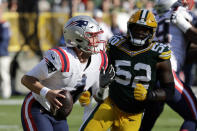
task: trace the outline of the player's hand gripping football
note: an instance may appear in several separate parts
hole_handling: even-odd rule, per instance
[[[72,110],[73,106],[73,100],[71,95],[69,91],[67,90],[64,90],[64,89],[59,92],[57,93],[62,95],[66,98],[59,97],[55,98],[63,105],[58,109],[51,108],[51,112],[54,117],[58,120],[65,120]]]
[[[65,96],[59,93],[61,90],[49,90],[47,94],[46,93],[46,98],[50,104],[52,109],[55,110],[55,109],[59,109],[62,105],[62,103],[58,101],[57,97],[58,99],[58,97],[61,98],[65,98]]]
[[[89,91],[86,91],[82,92],[82,93],[79,98],[80,105],[82,106],[86,106],[90,104],[90,98],[91,100],[90,96],[91,98],[91,93]]]
[[[105,72],[104,68],[101,68],[100,75],[100,79],[99,77],[100,81],[100,87],[104,88],[108,86],[113,80],[115,75],[115,73],[114,69],[112,65],[111,64]]]
[[[136,88],[134,90],[134,98],[139,101],[144,101],[146,99],[147,95],[147,90],[146,89],[142,84],[138,83],[137,85],[136,83]]]

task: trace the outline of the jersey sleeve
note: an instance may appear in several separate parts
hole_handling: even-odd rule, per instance
[[[171,51],[168,45],[166,44],[160,43],[156,43],[155,45],[154,43],[152,50],[157,54],[157,58],[159,62],[167,60],[171,58]]]
[[[118,44],[122,42],[124,39],[125,38],[121,35],[115,35],[109,39],[107,43],[107,50],[111,48],[113,46],[118,46]]]
[[[58,56],[54,51],[50,50],[48,50],[45,54],[43,60],[42,58],[41,62],[36,65],[33,69],[26,73],[27,75],[32,76],[40,80],[43,80],[48,78],[52,76],[53,74],[61,69],[60,66],[61,68],[61,63]]]
[[[101,60],[100,71],[102,67],[106,70],[106,69],[108,66],[108,57],[105,51],[102,51],[100,52],[101,56]]]
[[[62,64],[60,58],[60,56],[55,51],[51,49],[52,50],[49,50],[45,53],[44,58],[45,61],[48,68],[48,72],[53,72],[54,68],[55,69],[59,71],[61,70]]]

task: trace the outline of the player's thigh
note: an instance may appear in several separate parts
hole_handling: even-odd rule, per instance
[[[189,119],[193,120],[191,119],[197,120],[197,101],[195,95],[191,89],[191,88],[186,85],[180,80],[179,79],[179,78],[175,76],[175,94],[173,98],[173,100],[167,102],[168,105],[175,111],[185,119]]]
[[[41,110],[41,106],[33,97],[31,93],[29,93],[26,97],[22,106],[21,113],[21,119],[24,131],[25,130],[33,130],[46,131],[52,131],[53,129],[53,128],[49,119],[48,120],[49,116],[48,114],[44,114]]]
[[[53,126],[54,131],[69,131],[69,126],[68,128],[67,120],[58,120],[60,121],[55,121],[55,124]]]
[[[150,131],[151,131],[156,121],[162,112],[163,111],[165,102],[161,102],[155,101],[153,102],[151,102],[148,104],[147,105],[145,109],[145,110],[142,120],[141,124],[140,129],[139,131],[145,131],[143,130]]]
[[[142,113],[138,114],[130,115],[123,116],[125,115],[118,117],[121,118],[117,121],[115,121],[112,127],[111,131],[137,131],[139,130],[142,118]]]
[[[107,131],[107,129],[109,129],[113,123],[115,114],[113,113],[113,109],[109,100],[107,98],[101,105],[97,105],[90,115],[89,116],[87,120],[83,123],[80,129],[80,131],[93,131],[91,130],[98,131]]]

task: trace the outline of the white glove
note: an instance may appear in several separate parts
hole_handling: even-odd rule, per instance
[[[178,7],[178,9],[172,14],[171,19],[172,23],[173,23],[178,26],[179,29],[181,30],[185,33],[188,29],[192,27],[193,26],[189,23],[192,21],[192,16],[188,13],[186,8],[182,7]]]

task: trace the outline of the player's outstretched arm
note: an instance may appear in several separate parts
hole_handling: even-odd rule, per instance
[[[192,21],[192,17],[184,7],[179,7],[177,11],[176,11],[172,14],[171,18],[172,24],[173,22],[176,26],[177,25],[178,28],[184,32],[187,38],[187,39],[196,44],[197,44],[197,28],[194,27],[190,22]]]
[[[172,99],[174,95],[174,82],[173,75],[172,73],[170,60],[166,60],[157,64],[157,76],[160,83],[160,86],[161,88],[156,89],[152,91],[147,94],[147,99],[150,100],[157,100],[155,101],[160,100],[158,101],[162,100],[163,101]]]

